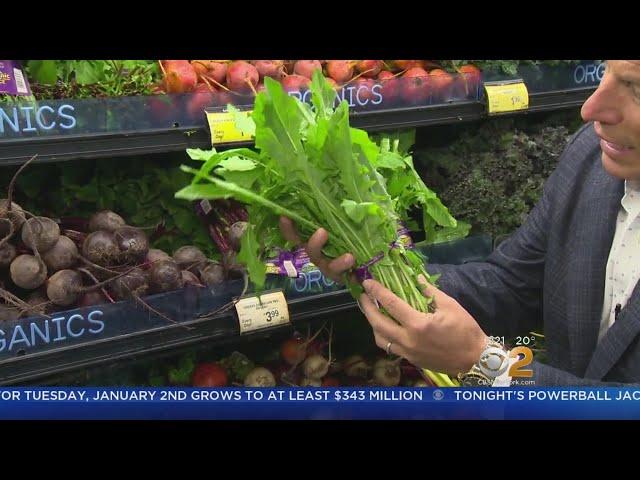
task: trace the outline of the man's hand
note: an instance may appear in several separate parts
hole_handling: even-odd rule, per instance
[[[423,313],[416,310],[375,280],[367,280],[362,283],[366,293],[362,294],[359,302],[364,313],[373,329],[376,343],[379,347],[405,358],[415,366],[453,375],[467,371],[479,360],[481,353],[485,348],[487,337],[474,319],[458,302],[433,286],[425,283],[423,294],[434,297],[436,308],[435,313]],[[376,300],[389,316],[381,312],[372,299]]]
[[[306,245],[302,242],[293,222],[288,217],[280,217],[280,228],[284,238],[288,241],[298,245],[304,246],[311,260],[325,276],[341,284],[343,275],[354,266],[355,260],[353,255],[349,253],[344,254],[334,259],[329,259],[322,254],[322,250],[328,239],[328,232],[322,228],[317,230],[309,239]]]

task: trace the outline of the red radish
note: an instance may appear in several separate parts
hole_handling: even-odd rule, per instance
[[[356,64],[356,68],[358,72],[362,74],[362,76],[372,78],[376,77],[379,74],[383,67],[383,63],[382,60],[362,60]]]
[[[252,62],[256,68],[259,74],[261,81],[265,77],[270,77],[275,79],[280,80],[284,74],[284,62],[281,60],[259,60]]]
[[[340,386],[340,382],[337,378],[333,377],[327,376],[323,378],[321,386],[324,387],[338,387]]]
[[[431,86],[433,90],[440,99],[445,100],[451,97],[452,92],[451,89],[454,82],[453,76],[444,70],[440,69],[434,69],[429,72]]]
[[[316,354],[308,357],[304,362],[302,366],[303,373],[306,378],[316,379],[320,379],[325,376],[328,372],[329,366],[329,362],[321,355]]]
[[[322,64],[317,60],[298,60],[294,66],[294,72],[296,75],[300,75],[310,79],[312,79],[313,71],[318,69],[322,71]]]
[[[223,387],[228,385],[228,376],[225,370],[218,363],[202,363],[197,365],[192,374],[192,387]]]
[[[406,70],[414,68],[420,68],[424,69],[426,66],[426,62],[423,60],[393,60],[393,64],[397,69],[402,70]]]
[[[248,374],[244,381],[244,386],[249,387],[274,387],[276,383],[275,379],[272,373],[267,369],[263,367],[256,367]]]
[[[285,340],[281,346],[280,351],[282,357],[285,362],[290,365],[296,365],[302,362],[305,358],[307,354],[306,344],[302,339],[296,338],[292,338]]]
[[[307,78],[299,75],[288,75],[283,78],[281,82],[283,87],[286,92],[297,92],[308,89],[310,85],[311,81]]]
[[[197,75],[192,65],[186,61],[183,63],[173,63],[165,68],[165,79],[166,91],[169,93],[186,93],[191,91],[196,87],[197,81]]]
[[[415,67],[408,70],[402,75],[402,83],[401,96],[407,103],[414,104],[425,104],[428,99],[430,94],[429,75],[424,69]]]
[[[332,78],[340,84],[345,83],[350,80],[353,76],[354,70],[352,61],[344,60],[331,60],[327,62],[326,69],[328,76]]]
[[[401,85],[401,81],[392,73],[388,71],[383,71],[379,73],[378,79],[382,85],[381,92],[380,92],[383,98],[382,102],[386,104],[391,104],[397,101],[400,96]]]
[[[226,81],[226,85],[230,90],[241,93],[248,93],[258,84],[259,78],[259,74],[256,67],[245,61],[236,61],[231,63],[227,70]]]

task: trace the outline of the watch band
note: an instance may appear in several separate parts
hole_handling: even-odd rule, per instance
[[[473,365],[469,371],[458,374],[458,379],[462,386],[492,386],[495,379],[505,371],[509,364],[509,353],[503,345],[487,336],[485,347],[477,363]]]

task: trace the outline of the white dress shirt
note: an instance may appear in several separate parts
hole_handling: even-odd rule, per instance
[[[599,342],[616,319],[616,306],[618,311],[624,306],[630,297],[640,276],[640,181],[634,181],[626,180],[625,185],[625,194],[621,201],[621,208],[618,214],[615,233],[607,264],[605,282],[603,309],[598,341]]]

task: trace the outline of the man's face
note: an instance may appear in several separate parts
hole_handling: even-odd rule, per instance
[[[606,171],[617,178],[640,180],[640,60],[611,60],[607,62],[604,76],[598,88],[584,104],[581,111],[582,118],[587,122],[594,121],[595,130],[600,139],[600,144],[602,151],[602,162]]]

